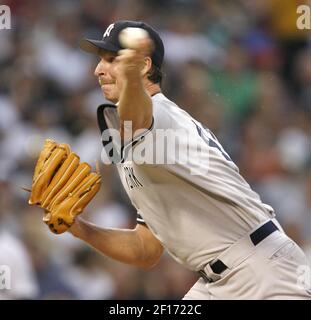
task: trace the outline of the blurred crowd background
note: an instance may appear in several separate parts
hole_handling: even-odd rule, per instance
[[[196,118],[212,129],[239,167],[244,176],[265,202],[274,207],[278,218],[290,236],[301,245],[311,260],[311,45],[310,30],[298,30],[296,26],[297,6],[306,2],[302,0],[112,0],[13,0],[2,3],[10,6],[12,13],[12,30],[0,30],[0,265],[10,265],[12,290],[0,290],[0,299],[181,299],[198,277],[177,264],[166,253],[154,269],[145,271],[110,260],[68,234],[55,236],[42,221],[42,211],[27,204],[28,194],[19,187],[30,187],[36,158],[46,137],[69,143],[81,159],[94,164],[96,159],[100,159],[101,143],[96,121],[96,106],[105,101],[93,73],[98,59],[79,50],[78,43],[82,36],[100,38],[109,24],[120,19],[144,20],[159,30],[166,47],[163,88],[165,94]],[[104,186],[84,214],[84,218],[103,226],[129,228],[135,227],[136,214],[121,186],[114,167],[101,165]]]

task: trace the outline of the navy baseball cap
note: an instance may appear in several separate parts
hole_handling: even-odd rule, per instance
[[[143,22],[123,20],[121,20],[114,23],[110,24],[104,33],[101,40],[89,39],[85,39],[81,40],[79,44],[81,49],[87,52],[98,54],[100,49],[101,49],[113,52],[117,52],[123,48],[119,41],[119,35],[122,30],[128,27],[132,27],[141,28],[145,30],[149,33],[149,37],[153,40],[154,45],[154,49],[151,56],[152,62],[156,66],[160,69],[163,61],[164,55],[164,46],[162,40],[157,32],[149,25]]]

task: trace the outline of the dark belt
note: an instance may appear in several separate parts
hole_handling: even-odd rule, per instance
[[[277,230],[279,230],[277,226],[270,220],[249,235],[252,242],[255,246],[271,234]],[[223,272],[228,268],[221,260],[217,259],[217,260],[209,264],[211,268],[214,273],[219,275]],[[202,270],[199,272],[202,277],[206,279],[206,274],[205,277],[204,276],[205,272]]]

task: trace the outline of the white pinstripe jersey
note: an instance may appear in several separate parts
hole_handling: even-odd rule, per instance
[[[137,222],[146,224],[167,250],[176,260],[195,272],[214,258],[239,238],[264,221],[274,216],[274,210],[269,206],[262,203],[258,194],[254,192],[240,174],[238,169],[223,149],[213,134],[187,113],[165,97],[161,92],[152,97],[153,109],[153,125],[148,132],[135,138],[133,142],[124,146],[124,161],[117,166],[122,183],[132,203],[136,208],[138,213]],[[168,145],[178,136],[178,142],[177,147],[171,144],[166,152],[166,163],[162,164],[150,163],[137,164],[137,160],[142,159],[165,144],[159,137],[158,132],[162,133],[169,128],[166,141]],[[116,126],[116,109],[104,112],[109,127]],[[135,162],[128,155],[130,151],[139,154]],[[173,164],[173,156],[177,152],[180,156]],[[199,147],[200,152],[196,151]]]

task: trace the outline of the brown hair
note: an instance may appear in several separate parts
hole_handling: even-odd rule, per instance
[[[148,79],[154,83],[158,83],[161,84],[163,76],[162,70],[157,67],[153,63],[148,73]]]

